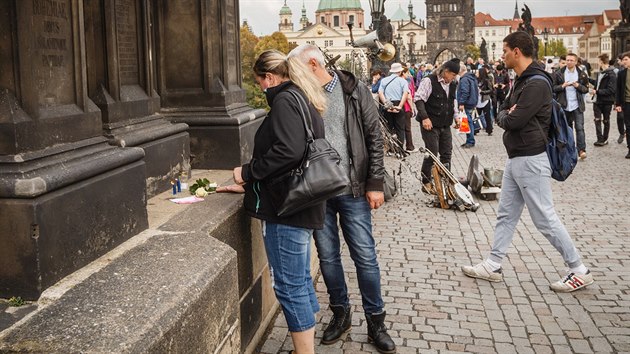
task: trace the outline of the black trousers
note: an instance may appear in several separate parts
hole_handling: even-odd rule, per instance
[[[595,119],[594,119],[596,131],[597,138],[597,142],[603,142],[607,141],[609,137],[610,123],[610,117],[612,109],[612,104],[604,104],[594,103],[593,107]]]
[[[481,108],[476,108],[479,116],[483,114],[483,118],[479,119],[484,119],[485,123],[485,127],[486,131],[488,134],[492,134],[493,130],[493,125],[491,113],[491,102],[488,102],[485,107]]]
[[[409,150],[414,150],[415,148],[414,143],[413,145],[412,128],[412,111],[408,111],[410,112],[405,112],[405,137],[406,149]]]
[[[618,131],[620,135],[625,135],[625,131],[624,114],[623,112],[617,112],[617,125]]]
[[[630,141],[628,141],[628,136],[630,132],[630,102],[625,102],[627,103],[624,103],[622,108],[624,115],[623,113],[624,121],[627,147],[630,149]]]
[[[435,155],[439,157],[440,162],[450,169],[450,165],[452,153],[452,138],[451,129],[448,125],[447,127],[433,127],[432,130],[427,130],[421,127],[421,134],[425,144],[425,147]],[[423,162],[421,171],[422,173],[422,183],[424,184],[430,182],[431,178],[431,170],[434,163],[431,157],[425,156]]]
[[[385,111],[384,114],[390,130],[397,135],[397,138],[400,143],[402,148],[405,148],[405,137],[406,113],[403,109],[398,112],[391,112]],[[391,101],[396,107],[401,101]]]

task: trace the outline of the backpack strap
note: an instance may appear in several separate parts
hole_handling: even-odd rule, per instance
[[[542,75],[541,74],[537,74],[532,76],[527,79],[527,83],[528,82],[532,80],[541,80],[546,82],[551,92],[553,93],[553,91],[548,79]],[[540,124],[538,119],[534,119],[541,133],[542,134],[546,144],[548,144],[548,134],[545,134]],[[552,103],[552,115],[553,113],[553,102]],[[552,100],[553,101],[553,97]]]

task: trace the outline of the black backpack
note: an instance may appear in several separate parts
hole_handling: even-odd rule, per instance
[[[548,134],[544,133],[537,119],[536,122],[547,143],[546,149],[552,172],[552,178],[558,181],[563,181],[567,179],[574,169],[577,164],[577,150],[575,143],[572,127],[568,124],[563,108],[556,100],[552,98],[552,109],[551,122]],[[551,90],[551,85],[544,75],[534,75],[527,80],[539,79],[545,81]]]

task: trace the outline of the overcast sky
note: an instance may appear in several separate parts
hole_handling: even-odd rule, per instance
[[[619,0],[519,0],[519,8],[522,8],[524,2],[531,9],[533,17],[561,16],[572,15],[595,14],[601,13],[604,9],[619,9]],[[266,35],[278,30],[279,12],[285,0],[240,0],[240,21],[247,20],[256,35]],[[513,18],[515,0],[475,0],[475,11],[489,13],[496,19]],[[291,9],[293,13],[295,29],[299,24],[303,2],[305,4],[309,20],[314,23],[315,13],[320,0],[287,0],[287,4]],[[400,5],[406,11],[410,0],[385,0],[386,15],[391,16]],[[421,20],[426,18],[426,8],[424,0],[412,0],[411,2],[414,7],[414,12]],[[368,0],[361,0],[366,18],[366,24],[371,23],[370,8]]]

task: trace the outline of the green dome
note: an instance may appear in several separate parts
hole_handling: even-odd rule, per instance
[[[399,5],[399,7],[395,13],[394,12],[393,16],[389,17],[390,20],[395,21],[404,21],[409,19],[409,14],[402,9],[401,5]]]
[[[284,6],[282,7],[280,11],[280,15],[292,15],[292,11],[291,10],[287,5],[285,0]]]
[[[361,5],[360,0],[320,0],[318,7],[317,12],[322,11],[334,10],[347,9],[362,9]]]

